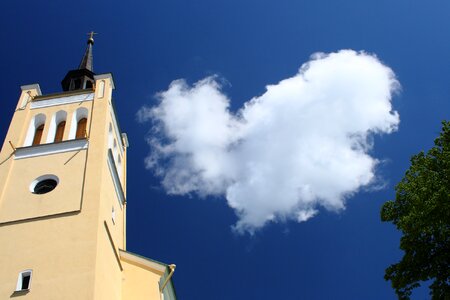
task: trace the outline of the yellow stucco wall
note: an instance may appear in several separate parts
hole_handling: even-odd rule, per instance
[[[141,265],[124,260],[122,260],[122,264],[124,269],[123,276],[123,287],[122,300],[161,300],[160,296],[159,287],[158,283],[162,273],[146,268]]]
[[[30,291],[27,295],[27,299],[93,299],[94,289],[94,271],[93,266],[95,261],[94,250],[96,241],[93,237],[91,225],[93,224],[91,216],[87,213],[77,214],[71,214],[55,218],[43,219],[15,224],[3,225],[0,229],[0,238],[1,244],[0,299],[9,299],[15,290],[18,272],[28,269],[33,269],[33,274]]]
[[[110,270],[111,261],[116,259],[110,256],[103,245],[106,238],[103,222],[107,212],[101,212],[107,202],[109,207],[108,212],[111,217],[111,194],[103,191],[115,191],[111,186],[111,175],[105,172],[107,165],[107,136],[105,132],[108,109],[112,91],[111,84],[107,82],[103,99],[32,109],[29,104],[15,113],[0,156],[0,178],[5,179],[0,181],[0,245],[1,243],[0,299],[9,298],[14,291],[19,272],[26,269],[33,269],[31,288],[26,297],[32,299],[121,299],[121,269]],[[8,143],[9,139],[17,147],[23,146],[30,122],[36,114],[44,114],[46,118],[43,136],[41,143],[45,143],[49,131],[51,119],[55,112],[62,110],[67,112],[66,126],[64,136],[67,140],[72,120],[72,113],[81,106],[88,109],[88,119],[89,145],[87,149],[40,156],[16,159]],[[53,174],[59,178],[59,184],[52,192],[41,195],[30,193],[29,185],[38,175]],[[113,231],[124,232],[123,223],[118,209],[115,226],[122,228]],[[23,100],[27,91],[23,91],[17,105],[22,108]]]
[[[95,100],[31,109],[28,92],[33,96],[39,94],[36,88],[23,89],[0,155],[0,299],[8,299],[12,296],[21,296],[14,292],[19,272],[32,268],[33,273],[30,290],[26,294],[26,299],[103,299],[107,300],[134,299],[160,299],[158,285],[162,272],[120,258],[121,249],[126,249],[126,204],[120,202],[108,162],[108,150],[111,145],[110,124],[114,125],[113,109],[111,103],[113,85],[111,77],[102,77],[104,91],[95,90]],[[72,119],[72,113],[81,107],[88,110],[87,131],[89,136],[87,149],[80,149],[63,152],[16,159],[25,142],[32,118],[38,114],[44,114],[46,118],[42,141],[44,144],[48,134],[52,117],[58,111],[63,110],[67,112],[64,140],[68,140]],[[58,177],[59,183],[53,191],[40,195],[30,192],[30,183],[43,174],[51,174]],[[115,160],[119,154],[122,161],[119,171],[122,190],[126,194],[126,149],[116,149]],[[122,145],[120,133],[114,127],[113,136],[118,146]],[[9,141],[19,149],[14,153]],[[33,146],[26,148],[34,150],[42,146]],[[113,207],[115,212],[114,222],[111,217]]]
[[[40,157],[31,157],[26,159],[14,160],[9,171],[8,180],[4,182],[3,193],[0,205],[0,221],[1,223],[67,212],[80,210],[82,197],[82,189],[84,182],[84,165],[86,158],[86,150],[62,153]],[[30,184],[38,177],[47,174],[55,174],[59,180],[58,186],[50,193],[39,195],[30,192]]]
[[[14,115],[0,155],[0,245],[0,299],[7,299],[13,296],[19,272],[29,268],[33,270],[31,289],[26,295],[27,299],[61,299],[62,294],[64,299],[92,299],[94,292],[94,271],[96,237],[95,236],[95,205],[91,205],[95,194],[85,195],[83,200],[87,200],[84,209],[80,212],[84,169],[86,158],[86,150],[76,152],[68,152],[16,160],[8,141],[17,147],[22,147],[31,117],[39,113],[46,113],[48,123],[52,114],[61,109],[69,111],[77,108],[81,105],[73,104],[30,110],[29,102],[25,109],[17,111]],[[38,195],[31,193],[29,188],[31,181],[43,174],[56,174],[61,181],[55,190],[48,194]],[[24,90],[19,100],[19,107],[26,92]],[[70,127],[70,117],[66,129]],[[35,89],[32,93],[37,94]]]
[[[110,102],[112,89],[110,80],[105,80],[105,91],[103,99],[94,99],[94,108],[98,124],[99,132],[96,139],[93,142],[93,147],[99,151],[97,157],[102,156],[101,173],[102,183],[100,187],[101,201],[98,202],[97,234],[98,238],[96,253],[96,275],[95,299],[121,299],[121,269],[118,260],[118,248],[123,245],[124,224],[121,215],[123,208],[121,209],[113,183],[110,169],[107,164],[108,138],[109,126],[111,123],[111,106]],[[112,222],[112,207],[114,206],[116,216],[114,225]],[[119,148],[121,144],[115,135],[113,135]],[[125,152],[126,148],[121,150]],[[99,95],[97,90],[96,96]]]

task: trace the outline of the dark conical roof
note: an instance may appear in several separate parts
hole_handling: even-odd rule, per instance
[[[87,42],[87,47],[79,66],[78,69],[69,71],[64,78],[61,83],[63,91],[70,91],[88,89],[92,89],[94,83],[93,62],[93,50],[92,50],[94,42],[93,35],[96,33],[93,32],[89,33],[89,38]]]
[[[93,53],[92,49],[93,47],[94,41],[92,37],[90,37],[87,42],[88,46],[87,47],[84,55],[82,59],[78,68],[79,69],[86,69],[92,72],[93,72]]]

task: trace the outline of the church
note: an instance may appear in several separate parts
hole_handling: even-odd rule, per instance
[[[87,42],[87,48],[77,69],[69,71],[62,81],[62,92],[54,94],[42,94],[39,84],[23,85],[0,155],[0,299],[30,299],[49,300],[53,299],[162,300],[176,300],[172,278],[176,267],[146,258],[126,250],[126,206],[127,154],[128,142],[127,135],[120,130],[112,97],[114,82],[112,74],[94,74],[93,69],[93,32]]]

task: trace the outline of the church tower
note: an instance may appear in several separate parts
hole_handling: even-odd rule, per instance
[[[69,71],[62,81],[63,92],[43,95],[38,84],[23,85],[0,155],[0,299],[19,297],[23,299],[103,299],[107,300],[124,299],[176,299],[171,277],[176,267],[151,260],[126,251],[126,169],[128,141],[126,134],[121,132],[112,100],[114,85],[112,74],[95,74],[93,70],[93,32],[87,41],[87,48],[78,69]]]

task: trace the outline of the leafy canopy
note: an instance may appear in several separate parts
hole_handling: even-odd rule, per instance
[[[388,201],[381,207],[381,220],[392,222],[403,234],[400,243],[400,248],[405,252],[401,261],[388,267],[385,273],[385,279],[391,281],[392,285],[400,299],[409,299],[413,289],[419,286],[421,281],[431,280],[430,293],[433,299],[450,299],[450,149],[450,122],[444,121],[442,131],[435,141],[435,146],[427,153],[421,152],[411,158],[411,166],[400,183],[396,187],[396,197],[394,201]]]

